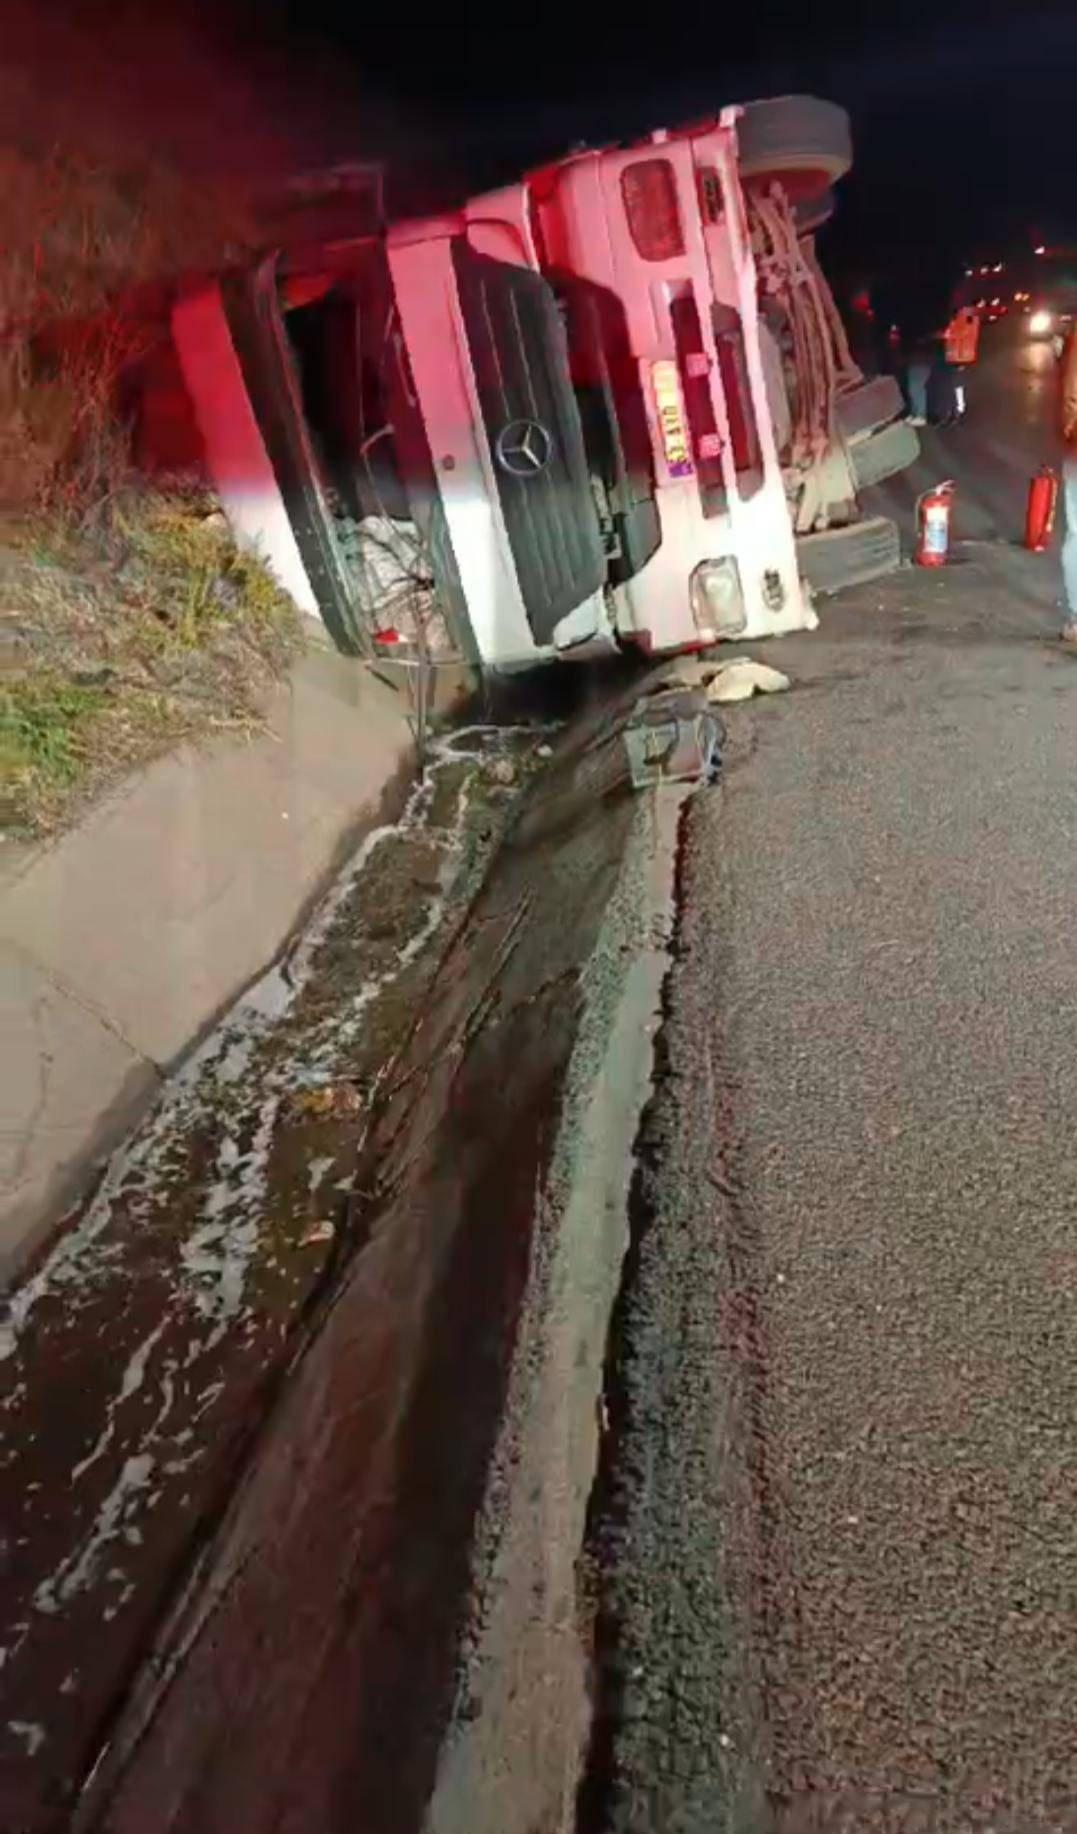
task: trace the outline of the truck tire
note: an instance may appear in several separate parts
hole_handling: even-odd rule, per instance
[[[811,96],[785,96],[746,103],[738,127],[739,162],[742,178],[785,177],[795,199],[817,195],[846,175],[853,161],[850,119],[845,110],[830,102]]]
[[[877,484],[903,470],[916,461],[920,453],[920,444],[917,430],[902,418],[863,439],[852,442],[847,450],[858,490]]]
[[[901,559],[899,531],[896,524],[888,518],[876,517],[846,527],[798,537],[796,544],[797,560],[802,576],[815,593],[826,594],[880,577],[896,569]]]
[[[866,380],[863,384],[838,396],[836,404],[837,421],[840,432],[848,443],[871,434],[904,414],[905,408],[902,392],[896,378],[890,375],[879,375]]]
[[[837,201],[833,187],[827,186],[825,189],[811,196],[802,198],[794,207],[794,218],[798,234],[802,236],[812,234],[828,222],[834,213]]]

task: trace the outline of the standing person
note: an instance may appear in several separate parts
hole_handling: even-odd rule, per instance
[[[910,409],[909,420],[913,427],[922,427],[927,424],[928,412],[928,385],[934,361],[933,339],[923,336],[914,340],[911,345],[906,370],[906,390]]]
[[[956,309],[947,326],[944,335],[947,361],[958,367],[970,366],[977,360],[980,331],[980,319],[978,311],[974,307],[964,306]]]
[[[965,306],[957,308],[945,330],[944,339],[944,353],[947,376],[952,402],[948,417],[950,421],[959,420],[966,411],[964,374],[977,360],[981,318],[975,308]]]
[[[939,416],[932,411],[938,402],[943,343],[943,333],[936,323],[922,312],[906,347],[906,393],[909,405],[909,423],[920,428]]]
[[[1077,654],[1077,332],[1071,330],[1062,358],[1060,428],[1065,449],[1063,461],[1063,497],[1065,528],[1061,557],[1065,610],[1061,637],[1064,644]]]

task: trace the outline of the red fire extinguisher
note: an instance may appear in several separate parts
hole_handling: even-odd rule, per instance
[[[917,544],[915,560],[919,566],[938,567],[944,565],[947,559],[950,539],[950,519],[952,507],[954,483],[948,479],[921,495],[917,503]]]
[[[1057,472],[1044,464],[1033,477],[1030,483],[1026,514],[1025,537],[1025,547],[1035,552],[1041,552],[1046,548],[1053,530],[1059,491],[1059,478]]]

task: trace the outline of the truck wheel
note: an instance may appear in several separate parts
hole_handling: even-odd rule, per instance
[[[833,187],[827,186],[824,190],[800,200],[794,207],[794,218],[798,235],[803,236],[813,233],[829,221],[834,213],[837,201]]]
[[[896,569],[901,561],[899,532],[896,524],[888,518],[876,517],[842,528],[799,537],[796,543],[797,560],[802,576],[816,593],[826,594],[879,577]]]
[[[849,172],[853,157],[849,114],[835,104],[812,96],[785,96],[746,103],[738,128],[739,161],[742,178],[783,177],[794,200],[817,195]]]
[[[920,444],[917,432],[906,420],[900,420],[863,439],[852,442],[847,450],[858,490],[864,489],[896,474],[915,462],[920,455]]]
[[[838,396],[836,403],[837,424],[847,443],[876,431],[905,413],[905,406],[901,388],[896,378],[891,375],[879,375],[866,380],[863,384]]]

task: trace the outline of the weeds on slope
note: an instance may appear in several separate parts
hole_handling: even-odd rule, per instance
[[[177,742],[223,731],[251,732],[262,725],[266,695],[300,647],[300,618],[258,559],[237,550],[213,501],[192,492],[167,496],[140,491],[114,501],[106,526],[66,526],[49,516],[7,525],[0,554],[0,593],[5,611],[5,667],[0,679],[0,819],[6,831],[29,837],[46,835],[68,822],[90,798]]]
[[[183,482],[166,491],[134,476],[126,402],[137,392],[140,366],[167,333],[169,280],[182,270],[219,266],[249,243],[252,231],[240,199],[188,181],[158,164],[101,163],[66,148],[0,148],[0,824],[7,834],[45,836],[72,818],[90,797],[178,740],[258,725],[267,690],[299,646],[300,619],[258,560],[237,551],[212,500]]]

